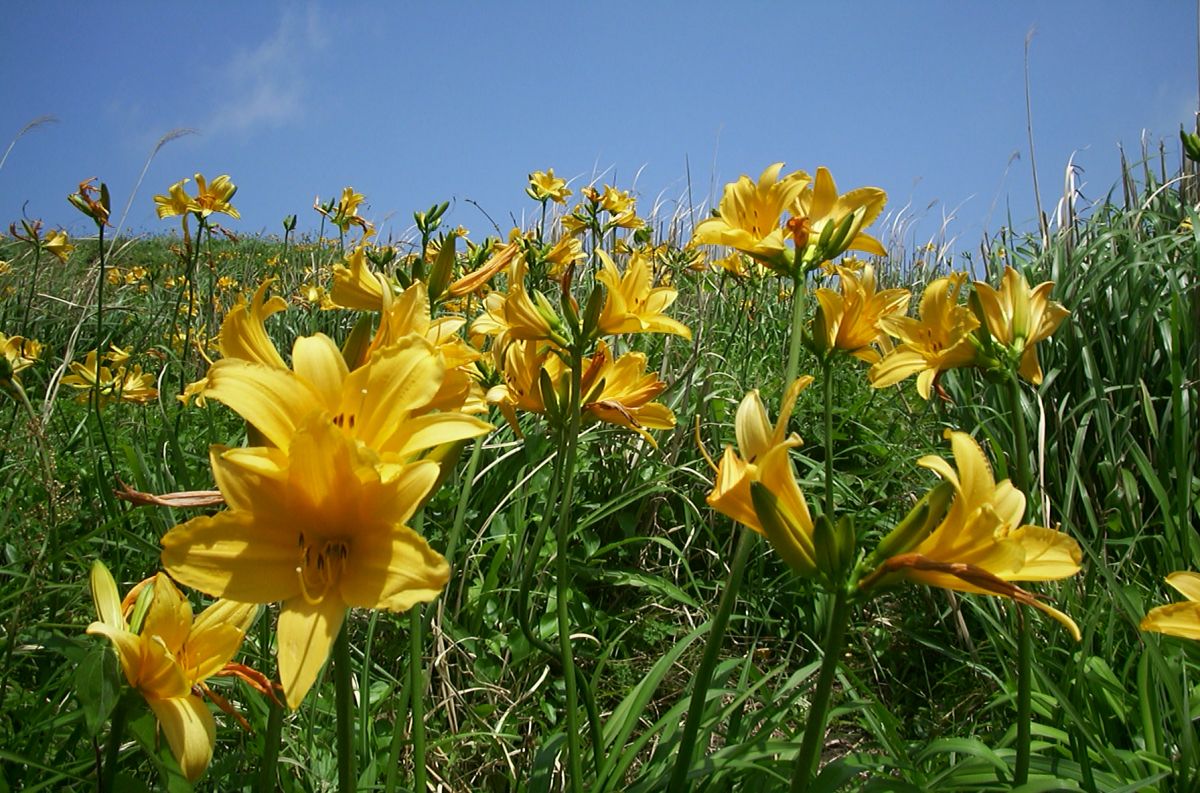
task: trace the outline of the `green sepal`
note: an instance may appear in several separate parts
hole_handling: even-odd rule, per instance
[[[364,313],[360,317],[346,338],[340,351],[349,370],[354,370],[365,363],[372,336],[372,314]]]
[[[452,231],[443,238],[438,254],[430,271],[427,284],[429,298],[433,303],[438,300],[449,284],[452,275],[457,253],[456,251],[457,233]]]
[[[879,564],[890,558],[907,552],[924,540],[943,520],[955,493],[954,485],[949,482],[942,481],[923,496],[895,528],[882,539],[871,556],[874,563]]]
[[[784,561],[797,573],[806,577],[812,576],[817,569],[815,560],[808,556],[792,538],[792,534],[780,515],[776,496],[761,482],[751,481],[750,486],[752,502],[757,516],[771,545]]]

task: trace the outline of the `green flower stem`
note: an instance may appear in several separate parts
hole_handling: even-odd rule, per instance
[[[786,374],[784,384],[784,390],[794,381],[798,374],[800,353],[803,336],[803,326],[806,309],[806,291],[805,276],[803,272],[793,278],[793,311],[790,336],[789,353]]]
[[[115,781],[121,744],[123,740],[128,714],[128,702],[126,696],[120,696],[110,718],[110,733],[98,788],[100,793],[116,793]]]
[[[349,615],[347,614],[333,648],[336,720],[337,724],[338,785],[339,793],[353,793],[356,789],[356,777],[354,749],[354,714],[349,638]]]
[[[108,439],[101,406],[101,375],[103,348],[103,296],[106,277],[106,261],[104,243],[104,223],[98,223],[99,279],[97,289],[96,356],[95,369],[95,382],[92,392],[92,404],[101,438],[109,464],[111,475],[115,477],[117,473],[115,457]]]
[[[667,789],[668,793],[684,793],[688,790],[687,775],[690,767],[712,677],[718,662],[729,618],[737,599],[746,564],[755,543],[756,534],[752,530],[741,529],[726,585],[710,628],[701,662],[695,677],[686,719],[673,770]]]
[[[1028,621],[1022,617],[1018,619],[1017,710],[1017,736],[1016,755],[1013,784],[1017,786],[1025,784],[1028,780],[1031,749],[1032,675],[1032,637]],[[1008,408],[1014,437],[1014,464],[1011,472],[1016,488],[1026,495],[1026,513],[1028,513],[1031,480],[1027,431],[1024,413],[1022,409],[1020,382],[1014,371],[1009,375],[1007,393]]]
[[[424,708],[425,682],[423,650],[422,607],[418,604],[410,609],[410,669],[412,693],[411,699],[414,782],[413,787],[414,793],[421,793],[427,789],[425,716]]]
[[[829,703],[836,670],[845,644],[846,631],[851,611],[850,597],[845,590],[839,589],[835,594],[827,633],[823,646],[823,659],[815,689],[812,696],[808,718],[800,749],[797,755],[791,787],[791,793],[807,793],[816,771],[825,731]]]
[[[461,485],[453,523],[446,546],[445,557],[453,567],[455,554],[463,531],[470,497],[479,465],[481,460],[484,437],[479,437],[474,442],[471,455]]]
[[[823,407],[824,429],[824,493],[825,497],[824,514],[832,523],[834,519],[834,467],[832,406],[833,396],[832,356],[826,356],[823,366],[823,376],[824,402]]]
[[[558,521],[556,529],[556,608],[560,655],[567,702],[566,724],[567,736],[569,785],[573,793],[583,793],[581,749],[579,745],[578,696],[574,659],[571,641],[568,602],[570,591],[570,570],[568,544],[573,498],[576,458],[581,419],[581,400],[582,352],[577,345],[573,345],[569,405],[570,415],[564,434],[565,455],[562,461],[561,476],[562,482]]]
[[[277,767],[282,731],[282,723],[284,710],[283,706],[267,698],[267,704],[269,711],[267,729],[264,739],[264,750],[255,789],[261,793],[274,793],[277,789]]]

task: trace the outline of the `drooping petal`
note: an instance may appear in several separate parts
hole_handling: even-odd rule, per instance
[[[198,697],[189,695],[175,698],[147,700],[164,732],[171,750],[187,779],[194,782],[201,776],[211,761],[215,740],[215,724],[212,716],[204,702]]]
[[[1077,541],[1062,532],[1027,524],[1011,533],[1008,540],[1019,545],[1024,552],[1024,559],[1019,572],[1021,581],[1045,581],[1062,579],[1077,574],[1081,570],[1082,552]]]
[[[1200,602],[1187,601],[1161,606],[1153,609],[1144,617],[1139,626],[1142,631],[1151,631],[1200,641]]]
[[[310,602],[301,596],[284,601],[277,626],[279,672],[287,703],[293,709],[299,707],[329,655],[332,644],[346,616],[346,606],[338,597],[326,597],[316,602]]]

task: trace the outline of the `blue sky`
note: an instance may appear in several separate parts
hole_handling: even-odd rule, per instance
[[[98,176],[109,183],[118,216],[156,140],[175,127],[199,130],[164,147],[151,166],[126,222],[133,231],[174,229],[154,216],[152,196],[193,172],[232,175],[243,220],[228,225],[237,230],[279,232],[283,215],[296,212],[303,228],[316,228],[312,203],[351,185],[368,197],[367,216],[398,236],[411,225],[411,212],[442,200],[454,201],[451,218],[481,237],[493,229],[475,202],[503,228],[534,206],[523,193],[527,172],[551,167],[580,186],[594,177],[638,190],[641,210],[660,200],[666,212],[686,197],[688,172],[697,206],[719,195],[721,184],[779,161],[808,170],[828,165],[842,190],[871,183],[889,191],[889,211],[905,210],[921,219],[914,232],[922,243],[950,212],[959,250],[975,248],[985,227],[993,232],[1011,216],[1018,228],[1032,228],[1034,212],[1024,105],[1023,48],[1029,30],[1035,148],[1045,207],[1054,207],[1069,157],[1082,168],[1083,194],[1101,198],[1117,180],[1118,142],[1136,154],[1143,132],[1178,158],[1177,128],[1196,111],[1196,5],[1179,0],[1150,3],[1090,2],[626,3],[159,3],[88,4],[49,1],[10,8],[0,32],[0,74],[5,74],[5,99],[0,105],[0,148],[31,119],[50,113],[59,120],[19,139],[0,175],[0,226],[26,215],[83,234],[89,226],[64,200],[82,178]]]

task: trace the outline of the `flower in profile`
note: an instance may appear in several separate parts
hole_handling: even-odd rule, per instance
[[[803,171],[795,171],[780,179],[783,163],[775,163],[764,170],[756,183],[745,175],[725,186],[716,216],[703,221],[695,227],[694,242],[727,246],[743,252],[774,268],[781,269],[786,266],[785,239],[782,222],[785,213],[809,183],[809,175]]]
[[[897,578],[958,591],[1007,597],[1040,610],[1064,625],[1076,640],[1080,639],[1079,629],[1070,617],[1038,600],[1036,596],[1011,582],[1060,580],[1079,572],[1082,552],[1076,540],[1057,530],[1022,523],[1027,498],[1007,480],[996,483],[982,448],[966,433],[946,430],[955,458],[955,467],[936,455],[922,457],[917,464],[933,471],[954,487],[954,497],[944,518],[925,536],[884,561],[859,584],[865,590]]]
[[[568,188],[565,180],[555,177],[553,167],[545,172],[539,171],[534,172],[529,175],[529,182],[526,192],[535,201],[544,202],[551,200],[560,204],[565,204],[567,198],[572,195],[572,191]]]
[[[799,393],[813,381],[812,376],[803,376],[793,382],[784,397],[778,421],[773,425],[757,390],[749,392],[739,405],[735,419],[736,449],[727,445],[719,465],[708,461],[717,473],[713,489],[706,502],[717,511],[766,537],[783,559],[799,574],[808,576],[818,572],[813,539],[814,525],[789,456],[790,449],[803,445],[800,436],[787,432],[787,425]],[[753,493],[757,485],[768,497],[756,500]],[[770,504],[770,514],[763,514],[757,506]]]
[[[879,328],[880,320],[885,317],[905,313],[911,295],[904,289],[889,289],[876,292],[876,281],[873,267],[867,263],[857,272],[848,268],[838,268],[841,292],[826,288],[815,290],[820,309],[812,329],[814,343],[821,351],[842,350],[868,363],[877,363],[881,356],[874,346],[891,347],[888,337]]]
[[[229,508],[215,515],[198,517],[169,531],[162,539],[164,568],[178,581],[212,595],[246,603],[282,602],[278,625],[278,663],[285,696],[290,707],[297,708],[313,684],[350,607],[400,611],[438,597],[449,578],[449,565],[407,523],[439,479],[439,465],[429,460],[380,471],[373,450],[345,435],[327,414],[317,412],[302,421],[284,448],[212,449],[213,474]]]
[[[630,212],[634,207],[635,202],[629,191],[623,191],[607,184],[598,201],[599,208],[615,216]]]
[[[365,245],[357,245],[345,258],[344,263],[333,266],[333,284],[330,295],[331,300],[340,307],[370,311],[381,311],[383,304],[384,289],[392,290],[391,282],[387,277],[372,270],[368,265]]]
[[[71,252],[74,250],[75,246],[69,242],[68,236],[64,230],[53,230],[48,232],[42,243],[42,249],[54,255],[60,262],[65,264]]]
[[[870,368],[868,378],[874,387],[881,388],[895,384],[916,373],[918,392],[928,401],[937,377],[945,370],[973,365],[977,359],[976,340],[972,334],[980,323],[969,308],[958,303],[958,296],[966,280],[966,273],[958,273],[932,281],[925,289],[919,307],[920,319],[901,316],[883,316],[878,323],[880,328],[902,342]]]
[[[830,259],[847,250],[856,250],[882,256],[887,252],[875,238],[861,231],[879,216],[886,202],[886,192],[876,187],[862,187],[840,195],[828,168],[819,167],[812,185],[802,191],[789,207],[792,217],[788,224],[796,243],[798,257],[803,249],[814,246],[813,253],[819,261]],[[828,240],[826,233],[845,225],[847,231],[836,240]],[[823,238],[827,239],[825,245],[819,244]]]
[[[191,180],[185,178],[170,186],[167,195],[154,195],[157,215],[161,219],[176,216],[185,216],[195,208],[194,200],[184,191],[184,185]]]
[[[632,254],[625,272],[621,273],[606,252],[598,250],[603,269],[596,275],[596,280],[604,284],[607,293],[598,324],[598,331],[604,335],[642,332],[675,334],[691,340],[690,328],[663,313],[677,299],[678,291],[668,286],[653,287],[650,259],[638,253]]]
[[[582,243],[578,238],[571,236],[564,236],[544,254],[544,258],[549,266],[548,273],[550,277],[555,278],[559,277],[565,273],[568,267],[576,262],[586,258]]]
[[[1019,358],[1019,375],[1036,386],[1041,383],[1043,376],[1036,350],[1037,343],[1049,337],[1071,312],[1049,297],[1054,285],[1051,281],[1044,282],[1032,289],[1022,274],[1010,266],[1006,266],[999,291],[984,282],[974,282],[984,321],[991,339]]]
[[[167,576],[161,573],[135,587],[122,602],[114,579],[103,563],[95,561],[90,576],[91,593],[99,619],[88,626],[86,633],[104,636],[112,642],[128,684],[144,697],[165,734],[172,753],[190,782],[199,778],[210,763],[215,741],[215,720],[199,694],[210,693],[204,681],[221,674],[241,676],[256,687],[262,686],[262,677],[231,661],[258,614],[257,605],[219,600],[194,619],[191,606]],[[131,629],[128,618],[143,591],[150,587],[149,602],[138,626]]]
[[[473,321],[470,330],[471,336],[496,336],[494,343],[502,347],[511,339],[528,340],[552,340],[565,348],[562,321],[547,298],[536,290],[531,295],[525,285],[527,265],[523,257],[517,257],[513,262],[509,275],[508,289],[505,293],[491,292],[484,299],[484,312]]]
[[[156,381],[153,375],[143,372],[140,365],[135,365],[131,370],[121,365],[114,371],[107,366],[99,366],[99,379],[97,379],[97,353],[94,349],[88,353],[84,362],[75,361],[70,364],[71,375],[63,376],[61,383],[86,392],[98,390],[101,405],[116,400],[138,403],[147,403],[157,398],[158,392],[154,386]],[[80,394],[80,401],[88,400],[88,394]]]
[[[1200,574],[1188,571],[1175,571],[1165,579],[1167,583],[1185,597],[1186,601],[1157,607],[1151,610],[1142,620],[1139,626],[1141,630],[1161,633],[1174,636],[1196,640],[1200,640]]]

